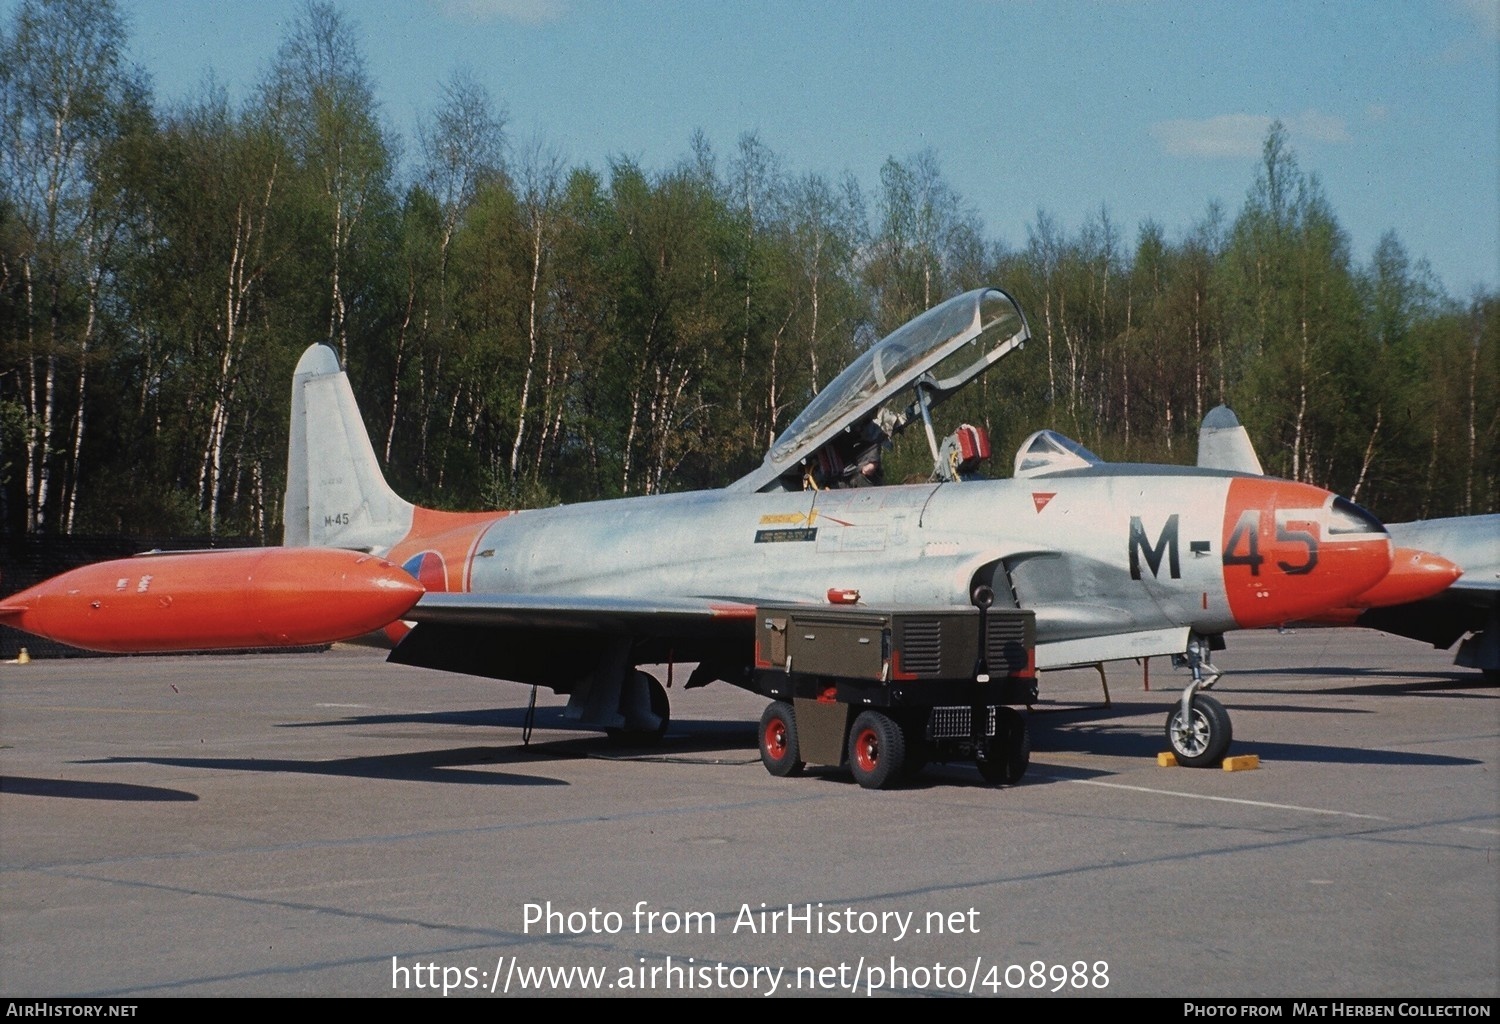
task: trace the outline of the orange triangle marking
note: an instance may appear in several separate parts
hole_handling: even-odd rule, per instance
[[[1055,496],[1056,492],[1033,492],[1032,497],[1036,512],[1040,513]]]

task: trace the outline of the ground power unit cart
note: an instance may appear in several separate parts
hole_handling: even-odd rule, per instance
[[[784,777],[799,773],[807,763],[849,767],[861,787],[880,789],[911,779],[929,762],[973,760],[986,782],[1009,785],[1022,778],[1030,758],[1025,720],[1015,707],[1036,701],[1035,614],[1028,610],[990,607],[994,596],[981,587],[973,607],[942,610],[830,605],[826,607],[760,605],[756,612],[755,689],[774,700],[762,716],[758,737],[762,761],[771,774]]]

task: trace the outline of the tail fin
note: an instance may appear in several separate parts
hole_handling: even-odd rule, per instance
[[[410,531],[415,507],[398,496],[386,483],[360,414],[348,379],[331,347],[317,343],[306,350],[298,362],[293,380],[287,477],[283,518],[285,546],[315,546],[364,550],[382,554]]]
[[[1259,476],[1265,475],[1263,469],[1247,432],[1233,412],[1225,405],[1220,404],[1206,414],[1200,428],[1197,466],[1204,468],[1231,470]]]

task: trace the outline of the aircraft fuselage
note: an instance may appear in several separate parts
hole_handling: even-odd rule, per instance
[[[1203,634],[1280,623],[1323,609],[1378,582],[1390,567],[1391,541],[1376,523],[1340,514],[1330,493],[1308,485],[1209,471],[1111,466],[1041,478],[773,493],[692,492],[529,510],[428,532],[420,518],[388,556],[407,565],[430,591],[632,597],[687,597],[749,603],[823,604],[830,590],[858,590],[860,603],[876,606],[966,606],[979,582],[993,587],[1002,602],[1036,610],[1038,645],[1164,631],[1161,651],[1131,650],[1120,655],[1180,652],[1183,630]],[[1066,659],[1041,657],[1043,668]]]

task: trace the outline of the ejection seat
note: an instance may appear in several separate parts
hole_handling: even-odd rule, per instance
[[[966,423],[959,426],[955,432],[944,439],[940,448],[934,474],[935,479],[954,481],[976,478],[983,462],[989,459],[991,452],[987,430]]]

